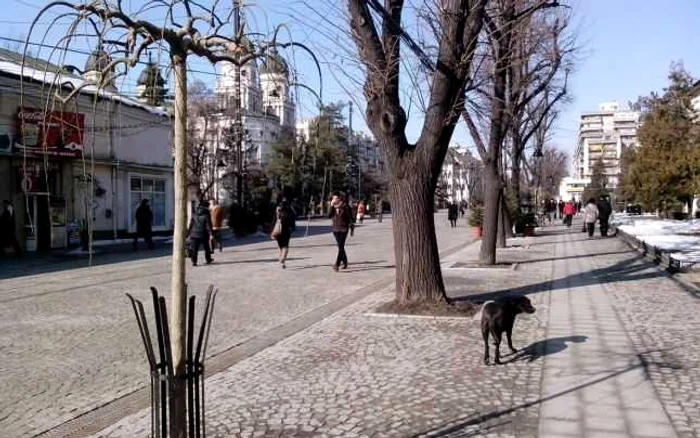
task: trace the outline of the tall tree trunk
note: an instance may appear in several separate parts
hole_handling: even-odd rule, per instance
[[[484,209],[483,232],[482,240],[479,257],[480,262],[486,264],[496,264],[496,252],[498,229],[498,219],[501,201],[502,192],[501,187],[501,179],[498,170],[498,161],[486,163],[484,167]]]
[[[512,157],[511,184],[516,203],[518,209],[521,202],[521,160],[522,162],[521,154],[513,152]],[[518,147],[517,143],[514,142],[513,149]]]
[[[187,289],[185,281],[185,237],[187,226],[187,175],[186,171],[187,159],[186,131],[187,111],[187,94],[186,55],[182,53],[176,53],[171,56],[175,83],[174,158],[174,179],[175,197],[172,269],[171,324],[170,328],[174,377],[170,395],[170,436],[174,438],[184,438],[186,434],[186,387],[185,383],[186,347],[186,301]]]
[[[392,183],[390,189],[396,269],[396,300],[403,304],[414,302],[447,302],[441,270],[435,230],[433,207],[435,186],[424,172],[402,172],[403,178],[392,175]]]

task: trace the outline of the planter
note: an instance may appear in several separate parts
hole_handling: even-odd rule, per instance
[[[535,227],[530,225],[527,225],[523,227],[523,234],[526,238],[527,237],[535,236]]]
[[[478,239],[482,237],[483,228],[480,226],[473,226],[471,229],[472,237]]]

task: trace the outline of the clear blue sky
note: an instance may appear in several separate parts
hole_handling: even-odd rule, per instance
[[[636,0],[576,0],[574,7],[582,48],[581,60],[571,83],[571,94],[575,100],[563,112],[557,124],[553,143],[571,154],[575,143],[578,115],[583,111],[597,109],[598,103],[616,101],[623,105],[639,96],[664,87],[671,62],[682,60],[686,68],[695,76],[700,76],[700,24],[700,0],[668,0],[662,3]],[[249,26],[258,30],[271,30],[274,23],[285,22],[290,26],[295,40],[309,44],[317,50],[324,69],[324,101],[349,100],[348,91],[354,95],[353,100],[361,104],[362,98],[359,85],[349,80],[342,72],[352,70],[346,62],[341,60],[343,52],[328,45],[327,38],[334,25],[347,26],[339,16],[344,10],[344,2],[340,0],[291,0],[283,2],[273,0],[243,1],[250,6],[246,10]],[[45,2],[41,0],[0,0],[6,12],[0,20],[3,36],[22,37],[27,35],[30,22]],[[303,74],[303,81],[317,90],[318,78],[312,65],[301,52],[296,52],[294,64]],[[300,91],[302,115],[310,116],[314,103],[307,92]],[[454,140],[463,146],[472,143],[461,126],[456,132]],[[198,70],[212,72],[212,68],[198,60],[192,67]],[[418,122],[409,126],[409,136],[414,138],[420,127]],[[79,66],[85,61],[77,55],[72,55],[69,60]],[[355,127],[367,130],[361,117],[355,117]],[[211,82],[215,76],[209,74],[198,75],[203,80]],[[139,0],[129,0],[133,6],[144,3]],[[124,86],[133,86],[133,77]],[[60,33],[62,28],[55,28],[53,34]]]

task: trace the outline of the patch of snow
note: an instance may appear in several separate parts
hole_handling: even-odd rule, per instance
[[[628,234],[633,236],[637,239],[671,254],[674,258],[685,262],[700,263],[700,220],[695,219],[687,221],[668,220],[656,219],[647,219],[643,220],[631,220],[617,227],[619,229]]]

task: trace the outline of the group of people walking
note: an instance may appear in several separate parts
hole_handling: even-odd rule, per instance
[[[581,203],[573,200],[563,203],[562,211],[564,223],[568,227],[572,227],[572,220],[573,216],[581,211],[583,212],[583,227],[582,231],[588,233],[589,237],[593,237],[595,230],[595,223],[599,222],[600,233],[602,237],[607,237],[609,229],[609,220],[612,214],[612,205],[607,197],[601,197],[600,199],[590,198],[583,209],[581,210]]]

